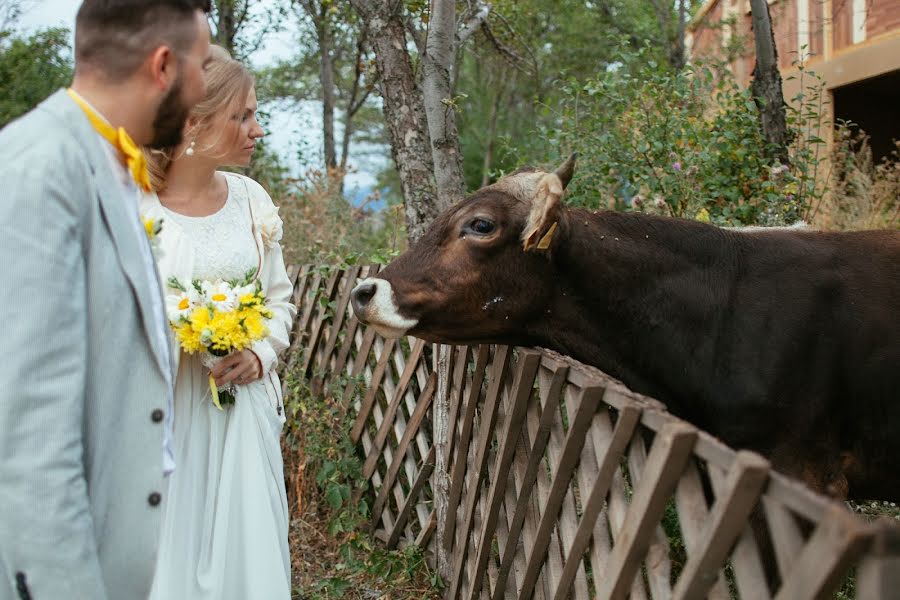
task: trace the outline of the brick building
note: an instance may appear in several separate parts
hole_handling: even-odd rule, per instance
[[[883,157],[893,148],[893,139],[900,139],[900,0],[768,0],[784,85],[785,98],[789,100],[796,94],[798,83],[787,78],[795,72],[794,62],[802,58],[809,69],[822,76],[830,102],[829,116],[858,123],[870,136],[875,159]],[[688,28],[687,45],[691,57],[731,58],[732,69],[738,80],[745,84],[749,83],[755,60],[749,0],[709,0],[700,9]]]

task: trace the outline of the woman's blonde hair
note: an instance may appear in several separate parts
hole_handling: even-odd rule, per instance
[[[240,62],[232,58],[225,48],[211,44],[208,64],[204,67],[204,77],[207,89],[206,97],[193,108],[190,114],[193,124],[185,132],[184,140],[194,140],[211,131],[218,117],[224,114],[228,115],[237,110],[243,111],[243,106],[254,83],[254,78],[248,69]],[[158,150],[144,150],[147,157],[152,188],[158,193],[166,189],[166,174],[173,160],[176,147]],[[220,140],[217,136],[207,147],[196,149],[201,152],[207,152]],[[236,131],[235,136],[240,134]]]

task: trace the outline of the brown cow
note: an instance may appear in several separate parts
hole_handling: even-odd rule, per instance
[[[769,456],[779,470],[802,477],[820,491],[858,498],[900,499],[900,231],[830,233],[789,229],[747,232],[727,230],[698,222],[638,214],[566,208],[560,201],[575,166],[571,158],[555,173],[524,169],[478,191],[440,215],[418,242],[377,276],[356,286],[351,301],[358,317],[386,336],[412,335],[432,341],[455,343],[498,343],[551,348],[606,371],[637,391],[662,400],[670,410],[737,447],[750,448]]]

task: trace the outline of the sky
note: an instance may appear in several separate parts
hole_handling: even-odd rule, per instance
[[[312,167],[320,167],[322,154],[321,110],[319,102],[305,102],[298,106],[289,108],[265,102],[265,98],[260,98],[261,108],[269,113],[267,141],[289,167],[295,176]],[[30,0],[30,9],[24,14],[19,23],[21,29],[28,31],[49,27],[59,26],[74,30],[75,17],[81,0]],[[346,179],[347,194],[350,198],[368,193],[375,183],[375,173],[387,164],[389,151],[385,148],[383,161],[354,157],[351,150],[350,164],[352,172]],[[292,32],[287,30],[269,35],[264,44],[253,57],[254,66],[260,67],[290,57]]]

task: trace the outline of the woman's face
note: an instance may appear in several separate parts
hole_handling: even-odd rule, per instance
[[[208,155],[215,157],[220,166],[247,166],[250,162],[258,139],[264,136],[264,132],[257,120],[256,113],[258,107],[255,88],[251,87],[246,100],[242,105],[238,105],[233,113],[223,115],[221,122],[215,126],[209,135],[214,137],[213,147],[208,151]]]

